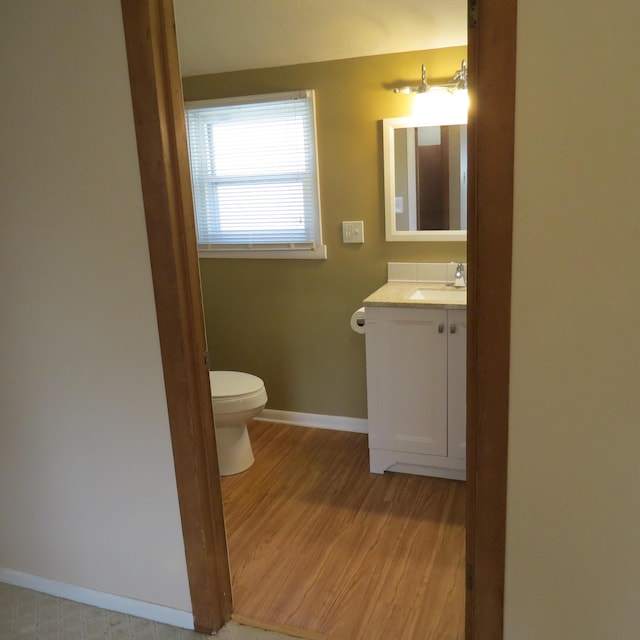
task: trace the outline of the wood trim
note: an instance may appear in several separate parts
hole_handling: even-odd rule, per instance
[[[232,617],[235,622],[243,625],[293,637],[303,638],[305,640],[335,640],[326,635],[320,633],[297,629],[284,625],[276,624],[255,619],[249,616],[245,616],[241,614],[234,613]]]
[[[172,0],[121,0],[150,256],[174,461],[195,629],[207,633],[218,630],[230,617],[232,605],[230,580],[208,373],[204,361],[206,345],[183,108],[183,99]]]
[[[468,260],[470,276],[468,296],[469,328],[468,348],[467,521],[467,562],[473,569],[472,589],[467,591],[466,614],[466,638],[476,640],[501,640],[503,632],[509,378],[513,194],[516,32],[517,0],[478,1],[478,22],[469,28],[469,64],[471,107],[469,125],[469,211]]]

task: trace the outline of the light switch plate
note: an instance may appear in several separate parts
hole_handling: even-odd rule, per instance
[[[343,243],[364,243],[364,228],[363,221],[343,221],[342,223]]]

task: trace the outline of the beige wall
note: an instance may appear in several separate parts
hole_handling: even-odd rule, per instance
[[[118,1],[23,1],[3,4],[0,25],[1,82],[0,207],[0,322],[0,566],[183,609],[189,608],[145,239]],[[640,449],[640,396],[637,387],[640,344],[634,332],[640,312],[637,290],[640,183],[637,178],[640,142],[637,82],[627,77],[635,50],[639,7],[629,0],[574,8],[546,0],[520,0],[513,297],[512,371],[505,625],[508,640],[636,639],[640,566],[637,454]],[[363,394],[363,380],[355,386],[332,382],[344,365],[351,374],[364,356],[358,336],[347,331],[347,316],[360,298],[382,281],[387,259],[445,260],[456,248],[383,245],[379,197],[363,186],[355,156],[346,148],[340,190],[323,206],[330,260],[320,264],[243,264],[219,261],[203,263],[215,309],[240,285],[248,287],[256,301],[243,303],[233,315],[248,334],[276,324],[272,315],[291,310],[291,299],[305,298],[334,335],[315,325],[324,349],[304,351],[303,332],[294,333],[302,354],[294,357],[282,348],[286,387],[278,397],[304,397],[293,409],[329,412],[314,392],[304,392],[301,379],[323,362],[326,394],[336,395],[339,413],[363,414],[340,395],[345,388]],[[363,248],[340,245],[338,220],[365,219],[369,241]],[[278,293],[258,295],[254,282],[279,282]],[[263,337],[287,345],[292,326]],[[369,141],[359,159],[369,167],[378,148]],[[274,357],[272,346],[256,342],[253,348],[263,360]],[[370,113],[368,128],[384,114]],[[353,192],[347,207],[340,199]],[[302,304],[294,309],[304,320]]]
[[[512,354],[507,538],[506,633],[507,640],[632,640],[638,637],[638,603],[640,595],[640,399],[639,278],[640,128],[638,118],[640,91],[632,62],[638,59],[637,36],[640,7],[630,0],[601,3],[560,3],[550,0],[519,0]]]
[[[188,78],[184,80],[185,100],[266,93],[305,88],[316,90],[317,131],[323,232],[328,249],[327,261],[202,259],[201,268],[208,339],[214,368],[246,370],[264,378],[269,396],[268,408],[280,410],[366,418],[366,392],[364,338],[349,329],[349,318],[365,297],[385,282],[387,261],[445,262],[466,259],[465,243],[387,243],[384,239],[381,118],[410,115],[413,96],[396,95],[383,86],[399,79],[419,81],[420,65],[425,62],[430,78],[444,80],[453,74],[466,54],[466,47],[442,49]],[[365,245],[344,245],[341,238],[342,220],[364,220]]]
[[[0,123],[0,292],[0,568],[15,571],[188,611],[190,607],[153,299],[119,1],[22,0],[2,3],[0,23]]]

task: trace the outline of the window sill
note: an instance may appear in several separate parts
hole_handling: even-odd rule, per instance
[[[244,259],[316,259],[323,260],[327,259],[327,249],[326,245],[320,245],[312,249],[295,249],[291,250],[279,249],[261,249],[257,248],[249,250],[243,249],[233,250],[235,249],[217,250],[199,249],[198,254],[200,258]]]

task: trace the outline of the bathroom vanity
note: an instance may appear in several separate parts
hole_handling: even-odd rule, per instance
[[[388,470],[461,480],[465,480],[466,438],[466,290],[440,284],[421,282],[389,282],[364,300],[366,323],[366,358],[370,471],[380,473]]]

